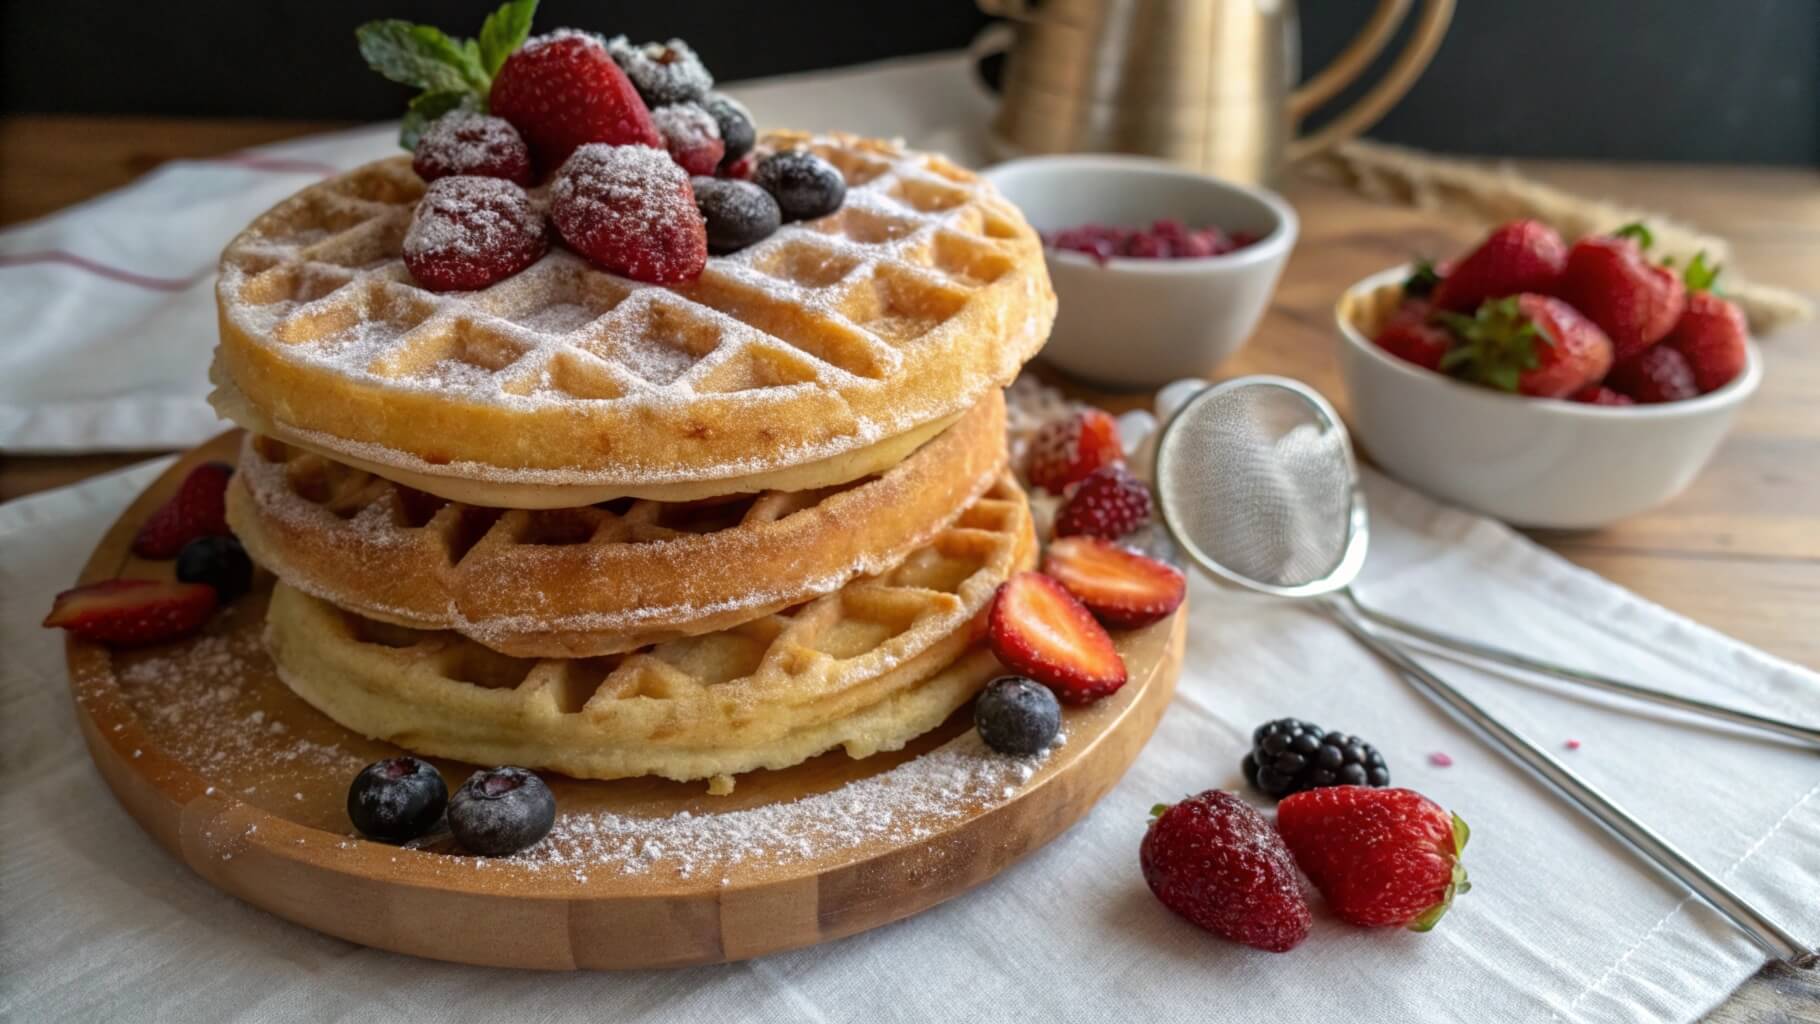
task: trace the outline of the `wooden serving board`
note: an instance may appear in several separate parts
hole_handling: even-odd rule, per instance
[[[1132,678],[1116,696],[1065,714],[1065,742],[1038,763],[994,756],[978,744],[966,709],[906,750],[856,761],[837,751],[787,770],[747,774],[730,796],[708,796],[703,785],[646,779],[599,782],[548,776],[562,817],[550,840],[525,856],[491,861],[465,856],[446,837],[409,849],[354,836],[345,813],[346,790],[358,767],[398,749],[350,733],[304,703],[278,681],[259,641],[271,579],[261,571],[252,592],[221,610],[204,633],[174,645],[121,653],[71,639],[66,650],[78,721],[97,768],[127,810],[164,847],[216,887],[290,921],[361,944],[424,957],[487,965],[555,969],[679,966],[743,959],[847,936],[911,915],[976,886],[1069,827],[1115,784],[1146,742],[1171,698],[1183,651],[1185,614],[1117,637]],[[101,541],[82,574],[83,583],[117,577],[167,578],[172,563],[138,560],[129,550],[136,529],[198,461],[235,458],[236,431],[189,453],[135,501]],[[436,761],[453,790],[475,767]]]

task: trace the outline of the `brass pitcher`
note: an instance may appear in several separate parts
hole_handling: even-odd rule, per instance
[[[975,45],[976,56],[998,49],[1008,52],[1001,101],[993,125],[994,144],[1007,155],[1091,151],[1153,155],[1237,182],[1268,183],[1289,163],[1318,152],[1370,128],[1407,90],[1428,64],[1451,19],[1454,0],[1425,0],[1411,39],[1379,82],[1350,107],[1313,134],[1296,137],[1302,118],[1347,87],[1381,52],[1409,10],[1411,0],[1381,0],[1367,24],[1335,60],[1299,88],[1294,88],[1301,62],[1295,0],[975,0],[986,13],[1009,20],[989,28]]]

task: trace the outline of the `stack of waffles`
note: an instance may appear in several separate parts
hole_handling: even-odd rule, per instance
[[[843,171],[849,191],[841,209],[709,263],[698,280],[666,288],[606,274],[558,247],[526,270],[481,291],[433,293],[415,284],[401,261],[402,240],[423,187],[405,157],[378,162],[310,187],[257,219],[224,252],[218,291],[221,337],[213,372],[216,408],[248,431],[229,497],[230,522],[254,559],[277,576],[266,637],[282,679],[303,698],[348,728],[429,755],[547,769],[589,779],[655,775],[728,789],[737,773],[788,766],[835,747],[857,757],[902,746],[964,705],[997,668],[976,624],[1000,583],[1036,557],[1029,506],[1006,466],[1003,388],[1046,338],[1055,307],[1036,233],[991,186],[943,158],[864,138],[775,135],[763,147],[807,146]]]

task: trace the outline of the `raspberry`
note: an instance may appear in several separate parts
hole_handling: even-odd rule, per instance
[[[597,37],[572,30],[561,30],[530,40],[504,62],[492,83],[489,102],[493,113],[511,122],[529,144],[540,171],[546,174],[559,167],[577,147],[590,143],[659,146],[663,144],[644,102]]]
[[[417,281],[433,291],[478,290],[515,274],[536,262],[548,248],[543,219],[524,189],[509,181],[493,178],[460,175],[433,180],[416,208],[403,243],[403,262]]]
[[[1031,485],[1059,494],[1101,467],[1121,461],[1124,453],[1117,433],[1117,420],[1099,409],[1084,409],[1071,416],[1046,423],[1033,437],[1026,463],[1026,475]]]
[[[652,112],[653,120],[671,157],[691,175],[712,175],[721,162],[725,148],[715,118],[700,107],[693,104],[673,104],[655,108]]]
[[[683,40],[672,38],[666,43],[651,42],[634,45],[623,34],[606,42],[606,49],[631,80],[641,98],[651,107],[697,101],[703,98],[713,86],[713,78],[693,50]]]
[[[421,137],[414,152],[413,169],[426,182],[449,176],[470,175],[505,179],[521,185],[530,185],[532,177],[529,149],[517,130],[503,118],[458,111],[447,114],[433,122]]]
[[[1079,483],[1056,517],[1054,535],[1060,537],[1083,534],[1116,541],[1148,522],[1151,514],[1151,497],[1148,487],[1119,464],[1100,467]]]
[[[1285,798],[1278,807],[1278,829],[1297,862],[1341,919],[1365,927],[1407,927],[1421,932],[1432,928],[1449,907],[1455,895],[1470,889],[1460,858],[1469,833],[1464,822],[1413,790],[1339,786],[1308,790]]]
[[[695,202],[688,175],[663,150],[647,147],[591,144],[579,148],[558,173],[551,188],[551,218],[564,242],[595,264],[632,279],[659,284],[675,284],[698,278],[707,260],[706,224]]]
[[[193,469],[182,481],[176,494],[148,518],[136,535],[132,548],[134,554],[147,559],[167,559],[175,557],[186,544],[198,538],[230,535],[225,509],[225,492],[234,468],[222,462],[208,462]]]
[[[1159,806],[1139,849],[1142,874],[1159,901],[1194,924],[1230,940],[1271,952],[1286,952],[1303,942],[1312,927],[1312,916],[1301,891],[1289,850],[1261,814],[1231,793],[1211,789],[1172,806]]]

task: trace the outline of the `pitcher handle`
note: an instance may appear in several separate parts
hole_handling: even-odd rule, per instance
[[[1430,62],[1450,23],[1455,0],[1423,0],[1421,12],[1410,40],[1380,81],[1354,104],[1316,132],[1293,140],[1286,148],[1286,159],[1291,163],[1309,157],[1357,135],[1375,124],[1407,91]],[[1346,49],[1324,69],[1289,96],[1288,115],[1297,121],[1344,89],[1365,70],[1387,44],[1409,7],[1409,0],[1381,0],[1371,18]]]

